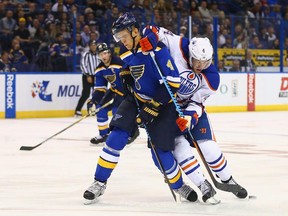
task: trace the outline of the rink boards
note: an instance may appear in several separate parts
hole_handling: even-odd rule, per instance
[[[62,117],[73,116],[75,108],[82,91],[82,78],[80,73],[43,73],[39,74],[27,73],[4,73],[0,75],[0,101],[2,101],[0,105],[0,118],[27,118],[50,117]],[[214,95],[207,99],[206,107],[208,111],[213,112],[253,111],[288,110],[288,73],[220,73],[221,81],[218,91]],[[85,112],[86,107],[84,104],[83,111]]]

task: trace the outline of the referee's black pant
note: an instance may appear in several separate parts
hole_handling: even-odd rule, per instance
[[[87,99],[89,98],[91,89],[92,88],[94,87],[94,79],[93,77],[93,82],[91,83],[90,84],[87,80],[87,76],[83,75],[82,76],[82,88],[81,97],[79,99],[78,103],[76,107],[75,112],[77,111],[81,111],[82,108]]]

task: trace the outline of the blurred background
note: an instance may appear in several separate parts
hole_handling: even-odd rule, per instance
[[[250,0],[246,1],[238,0],[127,0],[60,0],[56,1],[38,0],[25,1],[19,0],[1,0],[0,5],[0,44],[1,62],[9,66],[0,68],[0,72],[80,72],[79,63],[83,52],[89,50],[89,41],[94,40],[107,43],[116,55],[119,51],[119,45],[114,42],[111,33],[111,25],[123,12],[130,11],[136,16],[139,23],[144,27],[148,24],[153,24],[164,27],[175,33],[190,38],[194,36],[205,36],[209,38],[214,48],[214,63],[221,72],[247,72],[251,71],[264,72],[288,72],[288,0]],[[250,66],[245,65],[245,59],[252,59]]]

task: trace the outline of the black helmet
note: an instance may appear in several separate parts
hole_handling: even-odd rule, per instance
[[[96,50],[98,54],[104,51],[110,51],[110,49],[109,49],[107,44],[105,43],[100,43],[99,45],[98,43]]]
[[[135,18],[133,14],[129,12],[127,12],[122,15],[113,23],[112,28],[112,33],[113,35],[122,30],[126,29],[130,32],[132,32],[132,26],[134,26],[139,29],[139,25]]]

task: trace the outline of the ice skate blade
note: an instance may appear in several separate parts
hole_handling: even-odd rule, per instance
[[[249,200],[253,200],[257,199],[257,196],[253,195],[249,195],[248,198]]]
[[[221,200],[214,197],[210,197],[210,198],[206,200],[207,201],[203,203],[205,204],[212,205],[216,205],[222,202],[221,201]]]
[[[105,145],[105,141],[97,144],[90,143],[90,146],[97,147],[103,147]]]
[[[94,204],[98,202],[98,201],[97,197],[96,199],[90,200],[85,199],[85,200],[83,204],[86,205],[90,205]]]

